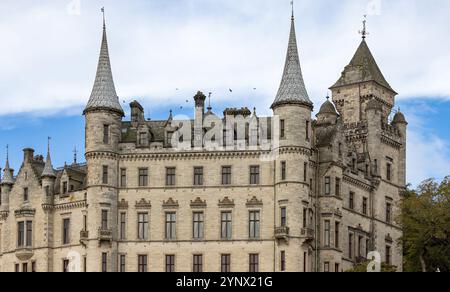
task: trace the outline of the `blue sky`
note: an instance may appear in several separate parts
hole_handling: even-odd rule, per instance
[[[101,38],[101,7],[106,7],[109,44],[116,87],[122,102],[127,103],[137,98],[145,107],[147,117],[154,119],[166,118],[171,108],[178,114],[191,114],[192,98],[196,91],[213,92],[212,102],[216,112],[222,112],[224,107],[256,106],[260,114],[268,114],[281,77],[289,30],[290,12],[289,0],[135,0],[128,1],[99,0],[2,0],[0,6],[0,148],[9,143],[11,162],[15,170],[20,167],[23,147],[34,147],[38,153],[45,153],[47,136],[51,136],[54,164],[60,166],[72,162],[74,146],[79,150],[79,159],[83,160],[84,124],[81,113],[92,89]],[[426,1],[422,0],[297,0],[295,13],[302,65],[308,90],[318,109],[329,87],[335,82],[359,45],[362,15],[368,14],[369,45],[387,79],[399,93],[397,101],[410,123],[408,142],[408,179],[413,185],[429,177],[441,178],[450,174],[450,69],[450,41],[443,37],[450,35],[450,21],[447,16],[450,6],[447,0]],[[4,165],[4,151],[0,149],[0,165]]]

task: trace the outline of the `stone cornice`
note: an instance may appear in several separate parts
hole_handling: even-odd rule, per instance
[[[53,205],[47,204],[43,204],[42,207],[45,211],[58,210],[69,210],[73,209],[86,208],[87,206],[87,202],[83,200],[84,201],[78,201],[60,204]]]
[[[382,135],[381,138],[381,142],[396,149],[400,149],[402,146],[402,144],[388,137],[389,136]]]
[[[175,152],[153,153],[143,153],[121,154],[120,159],[124,161],[139,161],[162,160],[185,160],[201,158],[202,159],[210,159],[233,158],[239,158],[244,157],[257,158],[263,155],[267,155],[271,153],[271,151],[256,150],[254,151],[227,151],[219,152],[215,151],[195,152]]]
[[[370,185],[358,180],[347,175],[344,175],[343,177],[343,181],[344,181],[355,186],[370,192],[371,191],[373,190],[373,187]]]

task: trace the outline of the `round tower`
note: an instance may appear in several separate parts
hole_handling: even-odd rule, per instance
[[[310,241],[313,233],[311,221],[304,224],[302,219],[303,213],[308,212],[313,207],[309,197],[309,187],[311,174],[309,164],[311,152],[311,117],[313,105],[309,97],[304,83],[297,46],[294,16],[292,16],[288,49],[284,71],[280,87],[273,105],[275,134],[272,135],[274,150],[277,155],[275,161],[275,185],[276,223],[275,236],[277,243],[277,252],[274,259],[278,263],[287,258],[286,265],[286,271],[303,271],[305,266],[310,267],[308,262],[311,255]],[[276,271],[280,271],[280,264],[276,265]]]
[[[87,220],[87,230],[91,239],[97,239],[89,241],[87,255],[87,266],[89,271],[96,272],[103,270],[102,262],[106,261],[106,271],[111,272],[117,271],[117,247],[115,243],[117,226],[118,181],[118,155],[121,132],[121,123],[124,113],[117,96],[113,79],[109,55],[105,21],[103,21],[103,36],[96,78],[90,99],[83,113],[85,117],[85,134],[87,170],[87,201],[88,205]]]
[[[2,200],[1,201],[0,211],[4,212],[8,212],[9,210],[10,193],[14,185],[14,170],[10,168],[9,161],[9,155],[8,146],[7,149],[7,154],[6,165],[5,165],[3,177],[0,183]]]
[[[399,165],[398,169],[399,185],[406,188],[406,152],[407,132],[407,128],[408,124],[404,115],[399,109],[394,118],[392,124],[394,127],[398,129],[400,135],[402,146],[401,144],[399,155]]]
[[[50,137],[48,140],[48,147],[46,160],[45,164],[44,169],[41,176],[42,180],[42,187],[43,191],[42,196],[42,204],[45,205],[52,205],[54,202],[54,194],[56,178],[56,174],[53,168],[53,167],[50,154]]]

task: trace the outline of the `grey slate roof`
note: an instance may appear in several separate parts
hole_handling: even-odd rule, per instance
[[[292,18],[289,42],[284,71],[280,87],[272,107],[272,109],[277,106],[285,104],[302,104],[312,106],[312,103],[309,97],[304,83],[299,56],[297,44],[294,18]]]
[[[41,175],[41,177],[50,177],[55,178],[56,176],[56,174],[53,168],[52,162],[51,161],[50,152],[48,151],[46,160],[45,165],[43,171]]]
[[[386,80],[376,62],[369,48],[365,39],[363,39],[354,56],[348,66],[347,65],[342,74],[340,79],[330,88],[334,88],[356,83],[359,82],[364,82],[373,81],[386,88],[394,92],[395,92],[390,85]],[[348,78],[346,72],[355,68],[361,70],[361,78],[358,80],[353,80],[354,74],[348,74],[352,76]]]
[[[8,184],[13,185],[14,183],[14,179],[12,174],[12,170],[10,169],[9,160],[7,157],[6,164],[4,170],[4,175],[2,181],[1,179],[1,184]]]
[[[337,115],[337,112],[334,105],[333,105],[327,97],[327,101],[322,105],[318,114],[333,114]]]
[[[94,110],[103,109],[115,111],[123,116],[124,112],[119,102],[119,99],[116,93],[111,67],[108,46],[106,31],[106,27],[104,24],[103,31],[103,36],[99,60],[98,65],[97,72],[93,89],[90,98],[84,112],[85,115],[88,111]]]
[[[404,123],[402,124],[407,124],[406,118],[405,118],[404,114],[399,111],[395,114],[395,115],[393,119],[393,123],[395,124]]]

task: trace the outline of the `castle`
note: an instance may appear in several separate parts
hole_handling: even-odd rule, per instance
[[[280,87],[272,106],[273,117],[263,118],[247,109],[226,109],[223,119],[214,114],[211,107],[205,108],[206,96],[200,92],[195,95],[195,116],[187,130],[180,134],[183,123],[175,121],[171,112],[168,119],[160,121],[145,120],[143,107],[137,102],[131,103],[131,120],[126,120],[116,92],[111,69],[105,23],[96,78],[91,96],[83,113],[85,118],[86,163],[69,165],[56,170],[52,165],[50,146],[46,158],[35,154],[33,149],[25,149],[23,162],[16,175],[7,160],[1,180],[0,223],[0,272],[56,272],[77,271],[102,272],[342,272],[365,260],[369,252],[378,251],[382,260],[402,270],[402,248],[398,241],[403,232],[395,221],[405,184],[407,122],[400,111],[389,121],[397,94],[384,77],[369,49],[364,32],[362,41],[353,58],[331,90],[332,100],[326,100],[314,120],[313,106],[304,84],[297,45],[294,16],[292,22],[285,67]],[[230,121],[243,121],[245,131],[241,136]],[[208,134],[213,147],[206,147]]]

